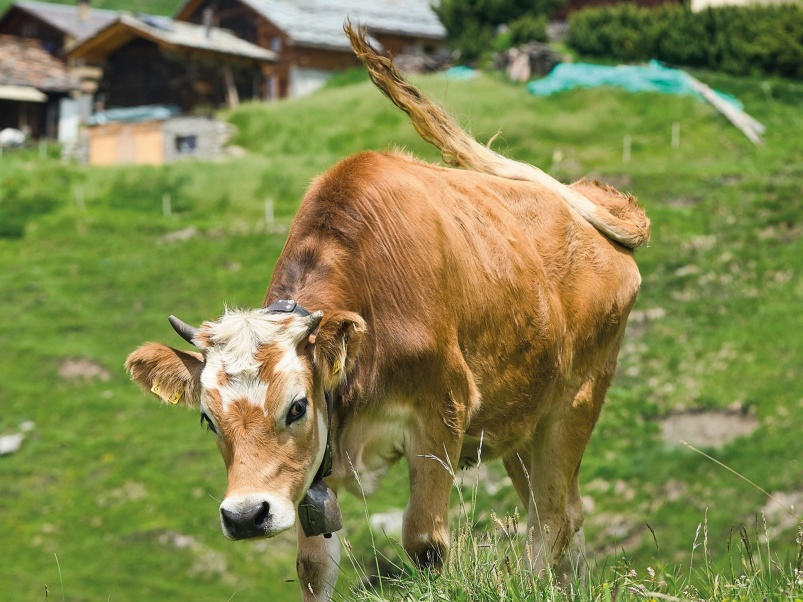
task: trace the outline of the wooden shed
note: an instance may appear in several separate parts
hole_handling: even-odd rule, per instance
[[[303,95],[321,87],[334,71],[346,69],[360,64],[354,55],[343,32],[343,23],[347,18],[367,26],[371,35],[378,44],[394,55],[435,53],[445,45],[446,30],[433,11],[429,0],[280,0],[187,0],[176,15],[177,19],[198,23],[208,22],[231,30],[243,39],[274,52],[278,55],[277,63],[266,63],[262,66],[266,89],[263,95],[269,99]]]
[[[71,66],[91,65],[103,69],[98,85],[98,100],[106,107],[130,107],[144,105],[174,105],[187,112],[203,108],[209,109],[237,105],[241,99],[261,99],[264,87],[262,66],[276,61],[276,54],[236,37],[232,32],[219,28],[176,21],[166,17],[121,14],[117,19],[90,37],[68,48],[68,60]]]

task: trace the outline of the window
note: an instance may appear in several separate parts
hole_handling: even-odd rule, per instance
[[[179,154],[193,154],[197,148],[197,135],[188,135],[186,136],[176,136],[175,141],[175,145],[176,149]]]
[[[273,36],[270,40],[270,49],[274,52],[281,52],[282,48],[282,42],[281,37],[277,36]]]

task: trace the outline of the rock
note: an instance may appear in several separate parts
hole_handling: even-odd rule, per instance
[[[376,532],[380,532],[392,535],[397,534],[401,534],[403,521],[404,510],[391,510],[381,513],[375,513],[370,516],[370,527]]]
[[[10,454],[18,451],[25,437],[24,433],[15,433],[15,434],[0,436],[0,456]]]
[[[563,55],[556,51],[548,45],[537,42],[530,42],[519,47],[510,49],[499,57],[498,67],[506,71],[511,80],[519,82],[525,82],[535,77],[541,77],[546,75],[559,63],[564,61]]]

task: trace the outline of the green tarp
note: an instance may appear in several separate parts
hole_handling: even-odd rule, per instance
[[[680,95],[691,95],[703,98],[700,94],[694,90],[689,81],[689,76],[681,70],[665,67],[655,60],[644,66],[607,66],[583,63],[559,63],[545,78],[528,83],[528,89],[532,94],[545,96],[579,87],[593,88],[607,85],[623,88],[632,92],[656,92]],[[718,92],[716,93],[724,99],[741,108],[741,103],[734,97]]]

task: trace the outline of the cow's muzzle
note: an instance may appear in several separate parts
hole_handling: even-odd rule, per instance
[[[232,539],[238,540],[265,536],[269,533],[270,507],[266,500],[243,509],[228,509],[222,506],[220,509],[221,523],[225,534]]]

